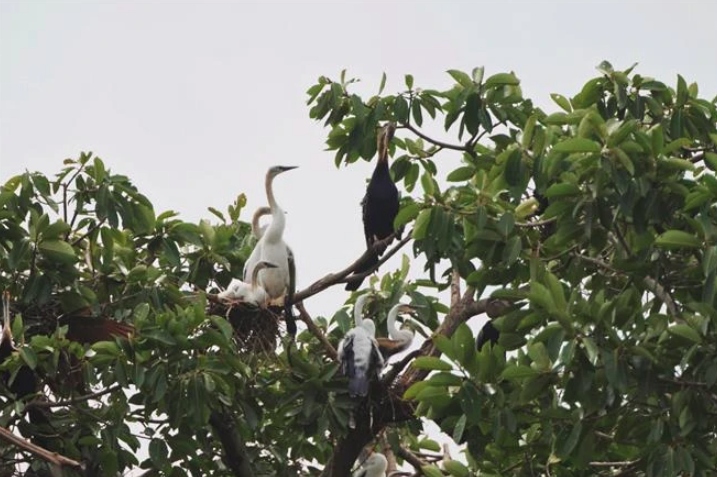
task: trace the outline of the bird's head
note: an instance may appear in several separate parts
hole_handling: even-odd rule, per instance
[[[401,304],[398,309],[398,313],[401,314],[407,314],[411,316],[415,317],[419,309],[425,308],[422,306],[417,305]]]
[[[271,177],[274,177],[284,172],[297,168],[299,166],[272,166],[268,171],[267,175]]]

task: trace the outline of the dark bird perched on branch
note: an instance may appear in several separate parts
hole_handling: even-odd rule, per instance
[[[36,392],[37,383],[36,376],[29,367],[24,365],[17,370],[13,378],[9,371],[4,371],[0,377],[3,384],[7,386],[12,393],[19,399]],[[0,337],[0,365],[16,350],[11,330],[10,315],[10,294],[6,290],[3,294],[3,328]]]
[[[376,330],[374,322],[370,319],[363,319],[363,309],[369,295],[365,294],[359,297],[356,302],[354,310],[355,327],[350,330],[341,341],[338,348],[338,356],[343,374],[349,378],[349,396],[354,397],[367,395],[371,378],[377,377],[384,365],[384,360],[379,350],[375,337]]]
[[[371,249],[377,241],[385,239],[395,232],[400,239],[401,230],[394,231],[394,221],[399,209],[399,197],[397,188],[390,175],[388,160],[388,147],[395,131],[395,124],[389,123],[380,130],[377,137],[378,161],[367,188],[362,204],[364,231],[367,248]],[[383,250],[373,254],[371,258],[360,265],[354,273],[359,274],[367,272],[378,264],[379,257]],[[347,283],[345,289],[350,291],[357,290],[363,281],[364,277],[353,277]]]
[[[278,299],[283,297],[287,330],[292,336],[296,334],[296,326],[292,311],[293,297],[295,290],[295,266],[294,255],[283,239],[285,224],[284,212],[279,206],[275,199],[273,192],[273,180],[277,175],[296,168],[296,166],[273,166],[268,170],[265,181],[266,193],[272,217],[271,223],[264,229],[258,229],[254,231],[255,235],[259,232],[261,236],[244,267],[244,282],[249,283],[255,267],[261,260],[275,264],[277,268],[269,268],[261,270],[258,277],[258,283],[266,292],[270,299]],[[258,216],[255,216],[258,225]]]

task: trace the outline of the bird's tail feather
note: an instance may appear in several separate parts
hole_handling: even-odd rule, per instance
[[[357,369],[354,376],[350,378],[349,383],[349,395],[352,397],[360,396],[362,397],[367,395],[369,386],[369,380],[367,374],[362,370]]]
[[[377,265],[379,260],[377,255],[373,254],[368,258],[361,263],[354,272],[356,274],[364,273]],[[358,289],[361,285],[365,277],[351,276],[348,280],[345,287],[345,290],[350,291],[354,291]]]

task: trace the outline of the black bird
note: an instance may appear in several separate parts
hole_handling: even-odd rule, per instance
[[[3,372],[0,376],[0,380],[4,385],[8,386],[9,390],[19,399],[36,392],[36,377],[30,368],[23,365],[17,372],[13,379],[8,371]],[[3,328],[0,334],[0,363],[4,362],[16,349],[13,338],[10,325],[10,294],[6,290],[3,294]]]
[[[367,248],[371,250],[375,243],[388,237],[395,232],[400,238],[401,230],[394,231],[394,221],[399,209],[399,197],[397,188],[390,175],[388,160],[388,147],[395,131],[395,125],[388,123],[379,133],[377,139],[378,161],[367,188],[366,193],[361,203],[363,214],[364,231]],[[376,252],[355,270],[355,274],[365,273],[377,265],[382,250]],[[357,290],[365,278],[353,276],[348,279],[345,289],[351,291]]]
[[[480,331],[476,338],[476,348],[480,351],[487,342],[491,342],[494,346],[498,341],[499,337],[499,331],[493,326],[491,321],[488,321]]]

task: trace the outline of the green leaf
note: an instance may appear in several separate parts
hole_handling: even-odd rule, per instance
[[[529,366],[521,365],[516,365],[514,366],[509,366],[501,373],[500,378],[507,380],[520,380],[536,376],[540,374],[540,373]]]
[[[671,334],[681,337],[687,340],[698,344],[702,342],[702,338],[698,332],[687,324],[677,324],[668,328],[667,331]]]
[[[381,95],[384,90],[386,83],[386,81],[387,77],[385,72],[383,72],[379,87],[378,95]]]
[[[583,152],[597,153],[601,151],[601,147],[600,144],[592,140],[584,138],[571,138],[562,141],[553,146],[553,150],[560,152],[574,153]]]
[[[412,362],[412,366],[418,369],[430,370],[449,371],[452,369],[451,364],[444,361],[439,358],[430,356],[419,356]]]
[[[484,67],[482,66],[480,67],[475,67],[472,71],[472,77],[473,81],[477,84],[479,84],[482,82],[484,75]]]
[[[417,203],[411,202],[401,208],[396,216],[394,220],[394,228],[398,228],[408,223],[416,218],[421,210],[421,206]]]
[[[33,370],[37,367],[37,356],[34,350],[28,346],[24,346],[20,348],[20,355],[29,368]]]
[[[475,167],[471,166],[462,166],[450,172],[447,177],[446,180],[450,182],[460,182],[468,180],[474,176],[476,171]]]
[[[694,235],[680,230],[668,230],[657,237],[654,244],[659,247],[669,249],[692,248],[701,248],[704,243]]]
[[[520,83],[519,79],[515,75],[511,73],[499,73],[489,77],[485,82],[484,86],[487,88],[492,87],[507,85],[519,85]]]
[[[59,240],[43,240],[38,246],[39,250],[48,258],[53,261],[66,264],[73,264],[77,259],[74,249],[69,243]]]
[[[419,214],[417,218],[414,226],[412,235],[414,240],[420,240],[426,237],[428,227],[431,221],[430,221],[432,209],[423,209]]]
[[[452,436],[453,440],[457,443],[461,442],[462,437],[465,429],[467,420],[467,416],[464,414],[459,417],[459,418],[455,425],[454,430]]]
[[[406,74],[405,77],[405,83],[408,89],[411,90],[412,90],[414,82],[414,80],[413,75],[409,74]]]
[[[445,470],[449,472],[451,476],[458,477],[470,477],[471,473],[468,467],[467,467],[460,462],[455,460],[444,460],[443,463]],[[454,438],[455,443],[459,441]]]
[[[437,467],[433,465],[424,465],[422,466],[421,467],[421,471],[424,476],[429,477],[443,477],[443,472]],[[436,452],[440,451],[440,447],[436,451]]]
[[[554,102],[559,106],[565,111],[569,113],[572,112],[572,107],[568,99],[563,96],[563,95],[552,93],[550,95]]]
[[[473,82],[469,75],[459,70],[451,69],[446,72],[459,84],[465,88],[470,88],[473,86]]]

